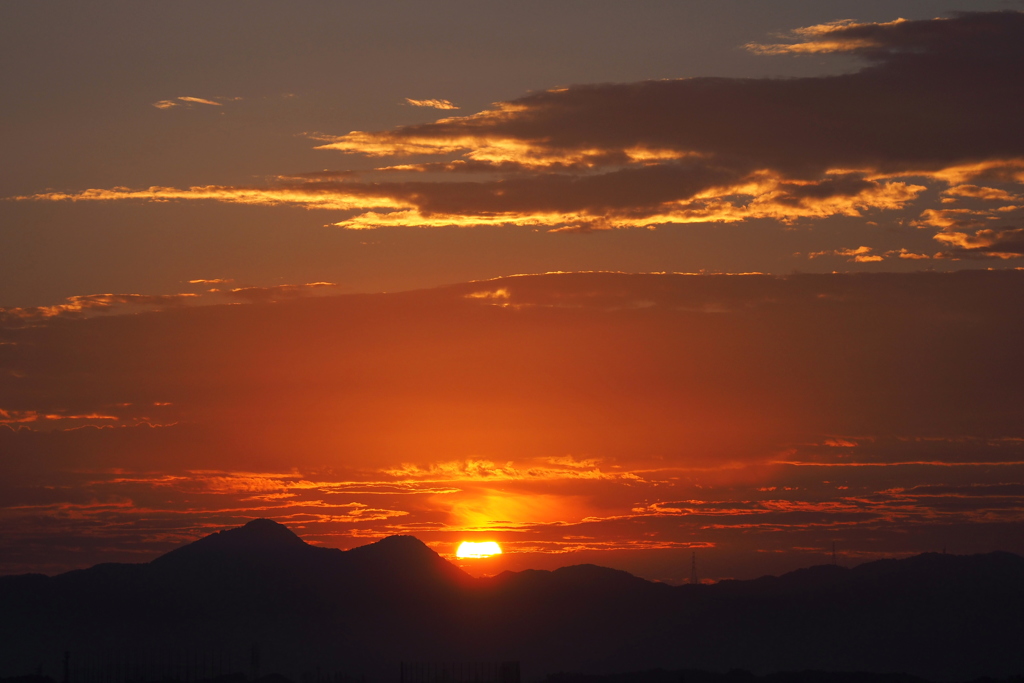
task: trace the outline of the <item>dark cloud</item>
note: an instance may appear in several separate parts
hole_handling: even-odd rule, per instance
[[[414,156],[412,163],[383,165],[358,180],[343,170],[284,176],[266,187],[197,186],[187,189],[93,190],[77,193],[54,192],[22,198],[54,200],[197,199],[256,204],[284,204],[353,212],[336,225],[349,228],[511,224],[583,229],[654,226],[668,223],[729,222],[768,217],[785,222],[907,209],[920,213],[917,225],[946,229],[964,220],[985,218],[976,210],[944,206],[963,198],[1008,201],[1017,196],[1005,187],[974,189],[974,180],[1018,186],[1024,179],[1024,85],[1015,66],[1024,60],[1024,13],[965,13],[942,19],[865,24],[845,22],[798,29],[791,44],[753,47],[761,52],[851,52],[868,63],[856,73],[788,79],[697,78],[575,86],[536,92],[479,113],[382,131],[318,137],[322,148],[376,157]],[[397,172],[428,176],[420,181],[374,181]],[[496,177],[466,180],[466,174],[500,174]],[[424,156],[446,156],[442,161],[423,161]],[[989,206],[989,215],[1010,209]],[[933,186],[950,194],[926,193]]]
[[[729,186],[741,177],[733,169],[716,169],[680,164],[665,165],[625,169],[594,175],[538,174],[527,178],[468,183],[423,183],[381,184],[374,186],[383,194],[412,203],[425,215],[558,213],[584,212],[598,216],[607,211],[620,212],[634,210],[642,216],[656,212],[661,205],[678,200],[687,200],[702,191],[718,186]]]
[[[822,182],[804,184],[784,183],[780,184],[780,194],[775,200],[783,205],[798,206],[803,204],[808,200],[820,200],[838,197],[853,197],[868,190],[876,188],[877,184],[853,174],[849,174],[831,178]]]
[[[462,139],[529,146],[523,156],[626,152],[635,148],[707,155],[723,164],[739,161],[741,165],[775,169],[794,175],[815,177],[829,168],[866,168],[878,171],[936,170],[949,164],[1015,157],[1024,154],[1024,135],[1016,123],[1024,114],[1022,83],[1015,67],[1024,57],[1024,15],[1017,12],[963,14],[947,19],[835,28],[821,34],[820,39],[866,38],[872,45],[854,51],[879,63],[852,74],[798,79],[735,79],[705,78],[580,86],[536,93],[511,102],[494,111],[367,135],[353,134],[340,139],[338,148],[379,153],[390,144],[402,152],[402,144],[457,147]]]
[[[975,258],[1006,259],[1024,256],[1024,228],[1002,228],[1000,229],[982,229],[971,232],[944,232],[936,235],[936,239],[954,247],[951,251],[944,252],[939,256],[947,258]]]

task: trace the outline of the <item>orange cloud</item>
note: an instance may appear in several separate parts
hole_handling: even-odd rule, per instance
[[[432,99],[418,100],[409,98],[405,98],[405,102],[411,106],[431,108],[443,110],[455,110],[460,108],[448,100],[442,99]]]
[[[883,23],[859,23],[849,19],[795,29],[791,33],[792,39],[800,42],[772,44],[749,43],[744,47],[757,54],[769,55],[790,54],[815,54],[837,52],[850,52],[883,47],[886,43],[885,35],[899,30],[908,21],[903,18]]]
[[[206,99],[188,96],[183,96],[176,99],[180,100],[179,101],[209,105],[214,106],[223,106],[218,102]]]
[[[974,198],[989,201],[1013,201],[1019,198],[1003,189],[966,184],[954,186],[944,190],[942,194],[952,197],[959,197]]]
[[[873,248],[866,246],[861,246],[856,248],[844,248],[835,250],[812,252],[808,253],[808,257],[813,259],[821,256],[830,255],[836,255],[846,257],[852,262],[877,262],[884,261],[884,255],[872,254]]]
[[[10,425],[13,424],[22,424],[34,422],[41,418],[37,411],[31,410],[22,411],[20,410],[8,410],[0,409],[0,424]]]
[[[193,104],[199,104],[218,107],[223,106],[222,102],[214,101],[214,100],[190,96],[181,96],[176,98],[161,100],[152,104],[153,107],[164,110],[179,107],[189,107]],[[239,97],[231,98],[217,98],[224,100],[239,100]]]
[[[384,473],[390,476],[408,480],[456,483],[461,482],[473,482],[574,479],[592,479],[640,481],[641,477],[633,472],[603,472],[593,460],[578,461],[568,458],[548,458],[548,465],[534,464],[518,467],[512,462],[500,464],[487,460],[471,460],[434,463],[423,468],[414,464],[404,464],[398,467],[385,469]]]
[[[66,303],[49,306],[0,308],[0,324],[4,325],[23,324],[60,316],[70,316],[101,312],[110,312],[121,306],[129,305],[150,308],[163,308],[180,305],[200,295],[192,293],[165,295],[121,294],[98,294],[74,296],[68,298]]]
[[[972,233],[962,232],[939,232],[933,238],[949,246],[954,247],[954,251],[944,254],[945,257],[990,258],[995,258],[1004,260],[1024,257],[1024,228],[1006,228],[1002,229],[981,229]]]
[[[741,178],[721,169],[656,165],[576,178],[548,175],[483,182],[371,183],[321,181],[297,182],[264,188],[195,187],[184,190],[169,188],[90,190],[75,194],[51,193],[18,198],[24,200],[69,201],[104,201],[134,199],[157,201],[180,199],[207,200],[247,204],[292,204],[309,208],[363,211],[335,225],[353,230],[390,226],[472,226],[491,225],[584,226],[590,229],[654,226],[669,223],[710,222],[732,222],[755,218],[773,218],[787,222],[800,217],[821,218],[833,215],[860,216],[862,211],[900,209],[926,188],[901,182],[880,183],[828,177],[819,182],[786,180],[773,173],[757,172]]]
[[[253,302],[258,301],[268,301],[299,297],[308,295],[318,290],[327,290],[338,287],[337,283],[327,282],[315,282],[304,284],[287,284],[264,287],[253,286],[233,288],[229,292],[232,297]]]
[[[927,260],[933,258],[926,254],[912,252],[903,247],[900,250],[886,252],[886,256],[892,255],[896,255],[898,258],[906,260]]]
[[[325,171],[278,177],[265,186],[208,186],[93,189],[77,192],[47,192],[17,198],[41,201],[206,200],[243,204],[280,205],[345,212],[333,225],[348,228],[529,225],[548,230],[588,230],[769,219],[785,223],[915,209],[920,227],[964,230],[966,222],[1006,217],[1020,207],[950,209],[943,201],[1008,201],[1024,178],[1024,139],[1019,132],[1024,99],[1006,96],[1005,85],[1018,83],[1013,67],[1023,58],[1024,14],[1017,12],[964,13],[948,19],[860,23],[848,20],[797,29],[786,43],[747,46],[764,54],[848,51],[869,63],[861,71],[833,76],[787,79],[697,78],[576,86],[536,92],[476,113],[385,130],[313,135],[321,149],[373,157],[435,156],[438,161],[391,164],[367,172]],[[409,105],[454,108],[448,100],[406,100]],[[219,104],[218,99],[179,97],[170,104]],[[855,254],[853,261],[880,261],[886,254]],[[946,185],[938,199],[926,190]],[[896,121],[888,112],[903,112]]]
[[[255,286],[234,288],[226,291],[212,289],[205,293],[185,293],[158,295],[132,294],[94,294],[68,297],[66,303],[49,306],[0,308],[0,327],[14,327],[39,324],[49,319],[59,317],[87,317],[95,315],[123,314],[127,310],[140,311],[154,311],[187,306],[222,303],[226,300],[274,301],[311,295],[337,287],[336,283],[324,282],[302,284],[287,284],[264,287]],[[230,282],[232,280],[194,280],[189,283]]]

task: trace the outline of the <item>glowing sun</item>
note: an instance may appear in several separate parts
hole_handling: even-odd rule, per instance
[[[469,542],[467,541],[460,544],[455,555],[459,558],[482,558],[502,554],[502,550],[497,543],[492,541],[482,542]]]

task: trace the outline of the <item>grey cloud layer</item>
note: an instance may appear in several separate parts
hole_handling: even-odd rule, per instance
[[[1018,222],[1024,209],[1014,204],[1024,179],[1024,89],[1018,66],[1024,59],[1024,13],[965,13],[944,19],[866,24],[843,22],[798,30],[793,42],[767,50],[796,52],[849,51],[867,63],[855,73],[788,79],[698,78],[574,86],[533,93],[479,113],[380,131],[317,136],[325,149],[377,157],[409,157],[412,163],[384,165],[370,172],[331,171],[280,177],[268,186],[123,189],[41,194],[30,198],[55,200],[198,199],[255,204],[285,204],[347,212],[339,227],[479,225],[519,224],[553,228],[607,228],[771,218],[784,221],[900,211],[900,220],[954,234],[959,219],[980,214],[970,203],[986,203],[986,217]],[[945,257],[966,258],[985,251],[963,243]],[[961,231],[969,242],[988,224]],[[1021,255],[1008,247],[998,258]],[[891,249],[871,260],[905,252]]]

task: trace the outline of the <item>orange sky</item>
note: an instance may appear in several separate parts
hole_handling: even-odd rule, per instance
[[[448,557],[461,540],[499,540],[507,551],[499,558],[462,562],[474,574],[593,561],[673,583],[687,579],[694,551],[704,578],[747,577],[827,560],[834,541],[845,562],[925,551],[1023,550],[1024,460],[1020,310],[1024,310],[1024,12],[1005,0],[780,0],[768,4],[728,0],[636,4],[617,0],[326,3],[295,7],[274,3],[82,3],[0,4],[3,106],[0,121],[0,573],[62,570],[110,560],[145,560],[210,531],[265,515],[287,524],[313,543],[348,548],[388,534],[413,533]]]
[[[8,318],[0,358],[10,379],[0,392],[4,506],[4,571],[63,569],[108,559],[142,560],[213,529],[265,515],[290,525],[310,542],[347,548],[393,533],[412,533],[449,556],[461,540],[497,540],[507,551],[500,559],[461,561],[474,574],[593,561],[676,583],[688,577],[690,553],[697,551],[705,577],[752,576],[824,560],[835,540],[846,562],[924,551],[1022,550],[1024,445],[1019,340],[1022,271],[948,274],[759,276],[575,274],[517,277],[401,294],[296,297],[296,290],[263,293],[272,301],[236,305],[170,306],[132,315],[150,301],[129,302],[98,312],[61,311],[42,321],[27,310]]]

